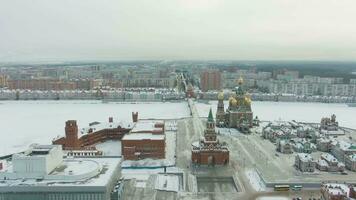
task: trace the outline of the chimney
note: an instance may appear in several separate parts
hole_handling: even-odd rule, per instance
[[[109,123],[113,123],[113,117],[109,117]]]
[[[132,112],[132,119],[134,123],[138,121],[138,112]]]

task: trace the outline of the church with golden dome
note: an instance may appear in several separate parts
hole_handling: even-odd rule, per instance
[[[251,107],[251,98],[249,94],[244,90],[243,85],[243,80],[241,77],[238,81],[238,86],[234,89],[234,93],[230,96],[228,108],[224,111],[224,93],[222,92],[218,94],[218,101],[216,117],[216,124],[221,127],[225,127],[236,128],[243,132],[247,132],[253,125],[253,113]]]

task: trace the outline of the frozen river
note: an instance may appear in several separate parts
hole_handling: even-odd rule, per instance
[[[312,122],[319,123],[322,117],[330,117],[331,114],[336,114],[340,126],[342,126],[356,129],[356,107],[349,107],[345,104],[336,104],[314,103],[288,102],[253,102],[252,107],[254,114],[254,116],[258,116],[260,120],[294,120],[304,122]],[[211,101],[208,103],[197,103],[196,105],[198,110],[201,117],[206,117],[211,107],[213,111],[215,117],[215,113],[217,106],[217,101]],[[225,110],[228,105],[227,101],[223,103],[225,104]]]
[[[52,139],[59,135],[64,135],[64,126],[66,120],[73,119],[77,120],[79,128],[88,126],[89,123],[95,121],[104,122],[108,121],[108,117],[113,116],[114,120],[131,121],[131,112],[139,111],[139,118],[179,118],[189,116],[189,110],[186,102],[176,103],[122,103],[101,103],[101,101],[2,101],[0,104],[0,134],[1,138],[0,143],[0,156],[16,151],[20,151],[26,149],[30,144],[35,143],[47,144],[51,143]]]
[[[139,111],[139,118],[179,118],[189,116],[189,110],[186,102],[176,103],[139,103],[135,104],[127,103],[102,103],[99,101],[2,101],[0,104],[0,134],[1,138],[0,143],[0,156],[17,151],[23,150],[33,143],[49,144],[56,136],[64,134],[64,125],[66,120],[73,119],[78,121],[79,128],[87,126],[90,122],[97,121],[102,122],[107,121],[110,115],[116,120],[131,121],[131,112],[135,111]],[[253,102],[253,108],[255,115],[258,115],[261,120],[276,120],[281,119],[286,120],[290,120],[294,119],[300,121],[319,122],[321,117],[330,115],[335,113],[341,126],[356,128],[356,107],[352,108],[342,104],[301,103],[269,102]],[[207,117],[210,106],[216,112],[216,101],[212,101],[208,104],[202,103],[196,103],[200,116]]]

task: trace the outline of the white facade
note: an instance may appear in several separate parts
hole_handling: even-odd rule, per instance
[[[24,154],[14,154],[12,158],[13,170],[18,176],[26,177],[41,176],[47,175],[59,165],[63,160],[63,154],[62,150],[61,145],[40,145],[35,147],[28,152]]]

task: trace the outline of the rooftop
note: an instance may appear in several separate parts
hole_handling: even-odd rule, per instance
[[[131,129],[134,125],[134,123],[130,122],[118,121],[120,122],[107,122],[103,123],[97,122],[93,122],[92,125],[90,125],[87,127],[81,129],[81,133],[84,134],[88,134],[90,131],[95,132],[106,129],[112,129],[120,127],[123,128],[127,129]]]
[[[157,127],[156,124],[164,124],[164,121],[158,120],[151,120],[147,121],[141,120],[136,123],[131,131],[131,133],[147,132],[162,131],[162,129],[161,127]]]
[[[105,186],[108,182],[114,175],[114,173],[122,159],[116,158],[73,158],[66,159],[58,166],[48,175],[44,177],[30,178],[9,178],[0,182],[0,190],[7,190],[1,187],[28,186]],[[16,174],[12,170],[12,167],[10,162],[6,172],[1,172],[0,176],[11,176],[11,174]]]
[[[306,162],[313,161],[313,159],[311,155],[310,154],[302,153],[298,153],[297,156],[299,157],[301,161]]]
[[[165,135],[164,134],[160,134],[144,133],[128,133],[130,134],[126,134],[122,139],[123,140],[163,140],[165,139]]]
[[[326,160],[328,162],[338,162],[336,158],[332,155],[328,153],[324,153],[322,154],[321,155],[322,159]]]

